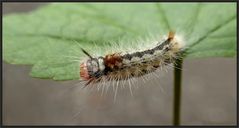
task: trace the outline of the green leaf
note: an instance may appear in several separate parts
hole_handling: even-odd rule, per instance
[[[80,58],[85,56],[81,51],[79,45],[83,47],[92,54],[97,54],[93,46],[96,46],[100,49],[105,49],[106,47],[119,40],[122,42],[133,42],[140,38],[148,38],[148,34],[154,36],[167,34],[171,29],[180,34],[185,36],[186,49],[186,57],[190,58],[203,57],[233,57],[236,53],[236,3],[146,3],[73,3],[55,3],[43,7],[35,11],[29,13],[15,14],[4,16],[3,21],[3,57],[6,62],[13,64],[23,64],[34,65],[30,74],[34,77],[58,80],[64,80],[79,79],[79,62],[72,61],[72,57],[76,60],[80,60]]]

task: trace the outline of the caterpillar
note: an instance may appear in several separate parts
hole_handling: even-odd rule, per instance
[[[130,79],[134,77],[139,77],[150,73],[155,71],[161,67],[175,62],[175,60],[179,58],[184,46],[182,40],[176,36],[174,32],[170,31],[167,37],[161,41],[157,43],[155,47],[141,51],[138,51],[131,53],[124,54],[120,53],[107,54],[106,56],[92,57],[85,49],[81,48],[82,52],[90,58],[80,64],[80,76],[83,81],[87,81],[85,85],[93,84],[98,83],[103,80],[108,81],[115,80],[119,81],[122,80],[126,80]]]

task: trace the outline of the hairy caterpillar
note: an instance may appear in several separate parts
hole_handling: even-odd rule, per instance
[[[117,81],[122,80],[127,80],[133,77],[138,77],[155,71],[160,67],[173,63],[179,57],[181,52],[183,49],[183,41],[174,34],[174,32],[169,32],[168,37],[157,44],[155,47],[141,51],[126,54],[118,53],[108,54],[104,56],[97,57],[93,57],[87,52],[83,48],[82,51],[90,58],[84,62],[80,64],[80,77],[85,81],[87,81],[86,85],[97,83],[104,80],[106,81],[117,80]]]

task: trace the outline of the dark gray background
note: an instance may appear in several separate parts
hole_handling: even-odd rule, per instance
[[[161,74],[160,86],[156,83],[159,82],[155,80],[146,85],[133,89],[133,98],[128,88],[124,89],[119,89],[116,102],[114,104],[113,97],[114,95],[112,91],[102,97],[100,91],[94,90],[90,92],[86,90],[82,90],[76,87],[71,89],[78,81],[55,82],[55,81],[32,78],[28,75],[30,71],[31,67],[27,66],[12,65],[3,63],[3,123],[6,125],[59,125],[68,124],[72,125],[87,124],[144,124],[171,125],[172,120],[173,70],[170,70]],[[185,60],[183,73],[182,108],[182,124],[187,125],[236,125],[236,58],[209,58],[205,59]],[[3,3],[3,14],[6,15],[12,13],[26,12],[46,4],[44,3]]]

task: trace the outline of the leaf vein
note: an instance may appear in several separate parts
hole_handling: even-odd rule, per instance
[[[165,11],[160,4],[156,4],[157,10],[159,11],[159,15],[160,13],[163,15],[161,15],[168,30],[172,30],[171,29],[168,18],[167,19]]]
[[[210,36],[210,34],[211,34],[216,31],[225,26],[225,24],[227,24],[234,20],[236,17],[236,15],[233,16],[221,24],[220,24],[212,29],[207,33],[196,41],[196,42],[191,44],[188,48],[194,47],[194,46],[198,44],[202,41],[206,39],[206,38]],[[186,52],[188,50],[187,48]]]

